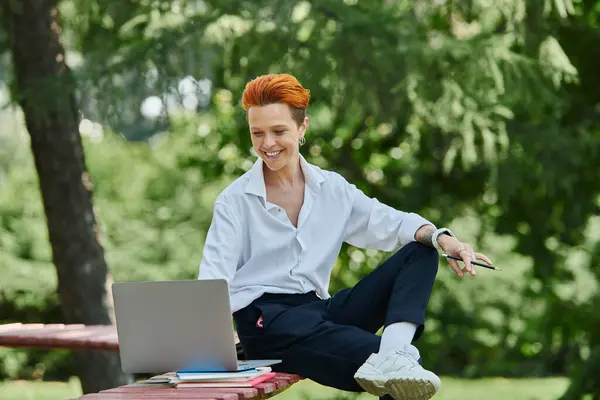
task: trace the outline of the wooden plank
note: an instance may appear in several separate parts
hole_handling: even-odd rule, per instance
[[[112,393],[108,394],[104,393],[90,394],[80,397],[79,400],[128,400],[151,399],[160,399],[175,400],[181,399],[190,400],[194,399],[205,400],[238,400],[237,396],[225,398],[226,397],[200,397],[196,395],[189,397],[185,394],[180,394],[176,393],[172,395],[165,396],[160,394],[151,393],[135,393]]]
[[[254,387],[258,390],[259,396],[263,397],[269,394],[274,392],[278,389],[278,385],[276,381],[269,381],[258,384]]]
[[[180,389],[158,384],[139,385],[133,384],[123,386],[116,388],[104,390],[94,395],[101,395],[105,397],[99,397],[104,400],[121,398],[124,396],[130,396],[128,398],[169,399],[199,399],[203,400],[207,399],[224,400],[238,400],[242,398],[238,393],[224,393],[210,389],[196,389],[192,390],[186,389]],[[81,397],[81,399],[90,400],[89,395]]]
[[[9,343],[11,342],[28,344],[47,341],[66,331],[70,332],[74,330],[73,328],[65,328],[64,325],[45,325],[38,327],[30,327],[9,331],[2,334],[2,336],[6,338]],[[77,330],[82,330],[86,328],[82,326]]]
[[[237,394],[240,400],[257,398],[260,394],[256,388],[219,388],[217,389],[211,389],[210,393],[221,395],[226,394]],[[186,388],[180,388],[175,390],[186,391],[198,391],[198,389]]]
[[[98,393],[87,395],[79,398],[85,400],[110,400],[139,399],[192,399],[205,400],[209,399],[222,400],[253,400],[270,398],[286,390],[299,380],[299,376],[291,374],[279,373],[275,377],[268,381],[258,385],[254,388],[176,388],[161,384],[150,382],[175,376],[173,372],[164,374],[155,376],[145,381],[119,387],[102,391]]]
[[[0,325],[0,334],[17,328],[22,326],[24,324],[20,323],[12,323],[8,324],[4,324]]]
[[[242,397],[237,393],[222,393],[212,389],[208,390],[190,389],[181,389],[169,387],[158,387],[149,385],[145,387],[121,387],[102,391],[98,393],[106,396],[107,399],[114,395],[121,395],[144,396],[144,398],[162,398],[169,399],[173,398],[180,399],[207,399],[230,400],[238,400]]]
[[[46,324],[34,323],[30,324],[14,323],[8,324],[0,325],[0,346],[13,347],[26,347],[50,349],[55,348],[78,350],[95,350],[118,351],[119,347],[116,326],[106,325],[57,324]],[[240,342],[236,332],[234,333],[235,341]]]
[[[22,323],[17,322],[15,323],[9,323],[0,325],[0,333],[2,333],[4,331],[10,330],[23,325]]]
[[[278,390],[290,385],[291,385],[288,379],[283,378],[279,378],[275,377],[273,380],[276,385],[276,390]]]
[[[73,348],[86,349],[103,349],[117,351],[118,349],[118,339],[116,327],[112,326],[89,326],[86,331],[77,336],[70,337],[65,340],[61,340],[60,344],[64,346],[73,346]]]
[[[53,346],[58,347],[58,346],[76,349],[101,349],[114,351],[118,351],[118,336],[115,328],[111,326],[105,327],[89,327],[84,331],[76,331],[70,330],[56,333],[48,338],[48,343]]]
[[[192,396],[197,395],[201,395],[206,393],[212,396],[237,395],[239,400],[247,399],[251,399],[259,397],[259,391],[255,388],[175,388],[164,385],[160,385],[147,385],[141,386],[129,385],[103,391],[99,393],[142,393],[149,394],[156,393],[163,396],[174,395],[173,393],[180,393],[180,395],[188,395]]]
[[[16,334],[29,332],[33,330],[37,330],[43,328],[44,324],[23,324],[17,323],[19,324],[11,324],[3,325],[4,327],[3,335],[12,335]]]
[[[118,338],[116,327],[111,325],[92,325],[88,326],[79,324],[72,324],[68,325],[60,324],[25,324],[18,323],[10,324],[0,325],[0,346],[46,348],[46,349],[59,348],[78,350],[97,350],[118,351]]]
[[[290,384],[296,383],[297,382],[301,380],[303,378],[300,376],[295,374],[291,374],[278,372],[276,376],[277,379],[288,379]]]

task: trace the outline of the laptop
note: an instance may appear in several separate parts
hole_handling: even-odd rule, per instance
[[[281,360],[265,360],[237,361],[233,325],[227,284],[224,279],[213,280],[192,280],[113,283],[112,287],[122,371],[129,373],[159,373],[175,371],[212,372],[239,371],[278,363]]]

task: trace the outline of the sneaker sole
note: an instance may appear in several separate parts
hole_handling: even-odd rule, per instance
[[[385,388],[390,395],[396,400],[429,400],[437,391],[434,385],[430,381],[417,379],[417,380],[404,378],[400,379],[395,379],[393,378],[386,381]]]
[[[370,376],[368,375],[355,375],[354,378],[363,389],[367,392],[376,396],[384,396],[387,392],[385,385],[385,380],[379,376],[375,375]]]

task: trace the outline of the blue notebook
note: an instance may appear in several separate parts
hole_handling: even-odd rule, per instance
[[[245,381],[254,378],[263,374],[271,372],[271,367],[259,367],[256,369],[252,369],[244,371],[226,372],[177,372],[176,375],[179,380],[184,381]]]
[[[248,360],[246,361],[238,361],[238,366],[237,370],[228,370],[224,369],[221,365],[209,363],[201,363],[193,364],[187,367],[177,371],[177,373],[226,373],[228,372],[233,373],[254,370],[259,367],[263,367],[270,366],[276,364],[281,363],[281,360]]]

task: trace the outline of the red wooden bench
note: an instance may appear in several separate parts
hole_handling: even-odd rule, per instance
[[[296,375],[278,373],[275,377],[265,382],[258,385],[254,388],[225,388],[221,389],[207,388],[175,388],[157,383],[150,383],[154,380],[159,380],[165,377],[165,375],[160,375],[152,378],[144,382],[122,386],[117,388],[105,390],[98,393],[85,395],[79,398],[82,400],[112,400],[155,399],[198,399],[229,400],[256,399],[264,399],[272,397],[280,393],[288,388],[301,378]]]
[[[93,350],[118,351],[119,347],[116,327],[108,325],[91,326],[73,324],[69,325],[59,324],[29,324],[13,323],[0,326],[0,346],[9,347],[24,347],[50,349]],[[282,392],[301,378],[296,375],[278,373],[274,378],[261,384],[255,388],[226,388],[222,389],[204,388],[174,388],[158,382],[167,378],[170,374],[156,376],[146,381],[102,391],[98,393],[83,395],[80,399],[89,400],[154,399],[202,399],[227,400],[260,399],[272,397]]]

